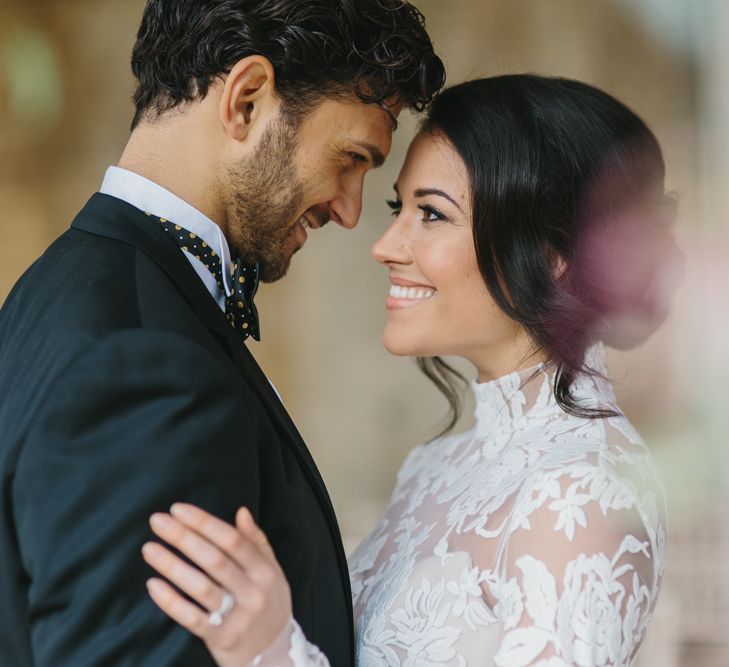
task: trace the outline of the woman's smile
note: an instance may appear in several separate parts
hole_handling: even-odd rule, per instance
[[[390,279],[391,283],[386,304],[387,310],[394,310],[411,307],[423,304],[437,294],[437,290],[432,286],[407,280],[401,278],[391,277]]]

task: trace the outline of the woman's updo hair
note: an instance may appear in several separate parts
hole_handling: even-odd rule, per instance
[[[667,315],[668,303],[658,277],[667,261],[673,261],[676,254],[669,229],[672,218],[672,200],[664,192],[665,167],[658,141],[642,120],[623,104],[596,88],[574,80],[527,75],[509,75],[470,81],[447,89],[434,100],[420,132],[447,139],[464,162],[469,175],[475,249],[481,274],[494,300],[507,315],[521,325],[556,366],[554,392],[559,405],[568,413],[589,418],[604,417],[614,413],[581,406],[570,391],[577,374],[595,372],[585,364],[586,348],[599,340],[618,347],[632,347],[653,332]],[[418,359],[421,368],[447,396],[452,409],[450,428],[458,418],[460,406],[453,381],[457,375],[441,358]]]

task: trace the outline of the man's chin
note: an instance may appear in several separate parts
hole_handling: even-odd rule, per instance
[[[274,264],[267,262],[261,262],[259,265],[259,281],[266,283],[271,283],[276,282],[286,276],[291,264],[291,256],[284,262]]]
[[[302,250],[303,244],[298,244],[290,246],[282,252],[282,256],[276,257],[275,261],[265,260],[261,260],[259,264],[259,278],[261,282],[272,283],[277,281],[285,277],[291,265],[293,255]]]

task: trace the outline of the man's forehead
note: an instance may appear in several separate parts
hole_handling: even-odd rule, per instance
[[[315,124],[311,126],[323,139],[324,133],[337,145],[358,147],[367,156],[374,166],[379,166],[383,163],[391,143],[391,136],[397,123],[397,117],[403,105],[389,107],[385,104],[373,102],[368,103],[353,95],[351,98],[341,99],[333,98],[326,100],[310,118],[310,122]]]
[[[399,95],[394,95],[386,99],[373,102],[366,102],[358,95],[353,90],[350,95],[342,101],[346,104],[350,104],[357,108],[364,110],[375,108],[383,111],[393,132],[398,128],[398,118],[404,107],[404,104]]]
[[[389,106],[386,101],[382,101],[377,104],[387,114],[390,121],[391,127],[393,132],[398,129],[398,117],[402,109],[402,105],[403,104],[399,103],[394,106]]]

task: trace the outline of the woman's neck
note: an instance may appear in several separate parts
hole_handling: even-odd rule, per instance
[[[491,381],[511,373],[527,369],[548,361],[549,357],[546,352],[537,346],[530,339],[520,338],[511,344],[503,346],[502,350],[487,349],[471,356],[468,360],[476,366],[477,376],[477,382],[481,383]]]

